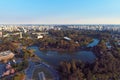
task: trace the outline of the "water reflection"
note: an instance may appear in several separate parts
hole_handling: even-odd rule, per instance
[[[94,54],[92,53],[94,52],[88,51],[81,51],[75,52],[71,54],[72,53],[60,53],[56,51],[48,51],[44,52],[40,51],[38,47],[36,46],[32,46],[28,48],[34,49],[37,56],[38,56],[46,62],[52,65],[58,65],[60,61],[69,61],[73,59],[78,60],[85,61],[83,62],[88,62],[92,63],[95,59],[96,58]]]
[[[94,62],[94,61],[96,57],[93,52],[89,51],[79,51],[72,53],[62,53],[55,51],[45,51],[45,52],[38,50],[40,49],[36,46],[32,46],[28,48],[34,49],[37,56],[38,56],[43,60],[49,64],[53,65],[57,65],[62,61],[68,61],[76,59],[74,60],[80,60],[84,62],[89,62],[90,63]],[[98,39],[94,39],[92,43],[91,43],[86,47],[91,47],[96,46],[99,42],[99,40]]]
[[[92,47],[96,46],[99,42],[101,40],[95,39],[92,40],[94,41],[87,45],[89,46],[86,47]]]

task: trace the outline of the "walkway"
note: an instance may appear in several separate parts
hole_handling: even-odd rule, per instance
[[[59,76],[56,70],[55,70],[50,66],[48,64],[44,63],[43,62],[37,65],[35,65],[35,63],[30,60],[29,62],[29,66],[28,67],[25,71],[26,76],[26,80],[32,80],[33,73],[35,69],[41,67],[42,66],[48,69],[51,73],[54,78],[54,80],[59,80]]]

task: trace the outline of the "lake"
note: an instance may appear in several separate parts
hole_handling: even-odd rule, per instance
[[[101,40],[95,39],[94,38],[92,43],[91,41],[91,43],[86,46],[88,47],[92,47],[96,46],[99,42]]]
[[[45,52],[38,50],[40,49],[36,46],[32,46],[28,48],[33,49],[35,50],[35,54],[39,57],[44,61],[51,65],[58,65],[61,61],[65,61],[78,60],[85,62],[89,62],[90,63],[95,62],[93,61],[97,58],[96,57],[93,52],[89,51],[79,51],[72,53],[62,53],[55,51],[49,51],[51,50],[47,51],[43,51]],[[90,43],[92,47],[98,44],[99,42],[99,40],[97,39],[93,39],[95,40],[91,43]]]

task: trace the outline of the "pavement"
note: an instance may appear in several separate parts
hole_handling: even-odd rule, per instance
[[[58,72],[49,65],[43,62],[39,63],[41,64],[35,65],[35,63],[30,60],[29,61],[29,66],[28,67],[25,71],[26,76],[26,80],[32,80],[33,73],[35,69],[41,67],[42,66],[48,69],[52,75],[54,79],[55,80],[59,80],[59,77]]]
[[[3,73],[5,70],[5,65],[4,64],[0,64],[0,78],[1,78]]]

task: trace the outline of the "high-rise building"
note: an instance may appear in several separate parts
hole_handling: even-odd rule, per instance
[[[2,37],[2,31],[0,31],[0,37]]]
[[[22,32],[20,32],[20,38],[24,38],[22,36]]]

